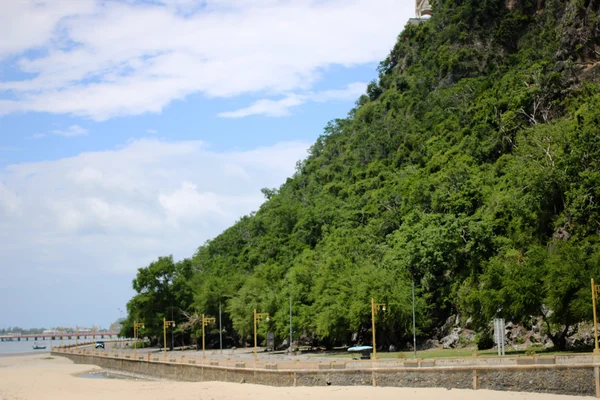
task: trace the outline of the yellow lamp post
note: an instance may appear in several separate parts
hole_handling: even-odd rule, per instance
[[[594,334],[595,344],[594,353],[599,354],[600,354],[600,350],[598,340],[597,314],[596,307],[596,302],[597,296],[600,292],[600,285],[595,285],[593,277],[591,280],[592,294],[593,311],[594,323]]]
[[[205,355],[205,327],[209,325],[211,323],[215,323],[216,319],[215,318],[207,317],[206,318],[204,314],[202,314],[202,343],[203,359],[206,358]]]
[[[264,318],[268,323],[269,319],[269,314],[267,313],[257,313],[256,309],[254,309],[254,358],[256,362],[258,360],[257,351],[257,323],[261,321]]]
[[[375,360],[377,359],[376,352],[376,337],[375,318],[375,314],[380,308],[382,311],[386,311],[386,306],[385,304],[375,303],[374,299],[373,297],[371,302],[372,320],[372,331],[373,341],[372,339],[373,345],[373,359]]]
[[[134,321],[134,359],[137,359],[137,338],[139,330],[139,328],[145,328],[144,324],[145,323],[141,322]]]
[[[166,342],[166,330],[168,326],[172,326],[175,327],[175,321],[168,321],[164,318],[163,317],[164,336],[164,357],[166,360],[166,347],[167,349]]]

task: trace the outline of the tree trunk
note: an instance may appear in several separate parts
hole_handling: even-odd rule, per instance
[[[567,342],[567,333],[570,325],[566,325],[564,329],[554,334],[549,333],[549,336],[554,345],[557,350],[562,351],[566,350]],[[548,323],[548,328],[550,331],[550,327]]]

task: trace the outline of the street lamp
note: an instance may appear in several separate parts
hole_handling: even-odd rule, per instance
[[[205,357],[205,327],[209,325],[210,323],[214,323],[216,322],[215,318],[205,317],[203,313],[202,316],[202,342],[203,360]]]
[[[257,313],[256,309],[254,309],[254,358],[256,362],[258,360],[257,353],[257,323],[261,321],[264,318],[268,323],[269,319],[269,314],[267,313]]]
[[[375,360],[377,359],[376,352],[376,340],[375,319],[375,314],[380,308],[382,311],[386,311],[386,305],[382,303],[375,303],[374,299],[373,297],[371,302],[372,314],[372,324],[373,346],[373,359]]]
[[[166,347],[167,349],[166,340],[166,330],[168,326],[171,326],[175,327],[175,321],[168,321],[164,318],[163,317],[164,336],[164,357],[166,360]]]
[[[134,321],[134,359],[137,359],[137,338],[139,330],[139,328],[145,328],[144,323],[142,322],[138,323],[137,321]]]

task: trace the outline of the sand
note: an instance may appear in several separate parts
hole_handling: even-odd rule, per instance
[[[507,392],[434,389],[391,388],[369,387],[292,387],[280,388],[256,385],[215,382],[199,383],[164,381],[141,381],[114,379],[89,379],[77,377],[74,375],[91,371],[100,371],[99,367],[91,365],[77,365],[62,357],[50,357],[37,355],[6,358],[0,358],[0,400],[52,400],[87,399],[130,400],[171,399],[184,400],[189,399],[202,400],[251,399],[271,400],[280,399],[290,400],[323,399],[332,400],[365,399],[392,400],[473,400],[477,399],[496,400],[560,400],[593,399],[590,397]]]

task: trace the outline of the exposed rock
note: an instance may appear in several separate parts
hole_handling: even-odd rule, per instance
[[[419,350],[426,350],[434,348],[438,348],[440,345],[440,341],[433,339],[428,339],[420,346],[418,346]]]
[[[459,342],[461,330],[461,328],[454,328],[450,334],[442,338],[441,341],[442,344],[444,349],[456,348]]]
[[[388,349],[389,352],[396,352],[397,350],[395,345],[391,344],[390,345]]]
[[[589,348],[594,346],[594,336],[593,325],[589,323],[582,323],[573,327],[568,330],[567,335],[566,344],[568,349],[580,349]]]
[[[456,320],[456,316],[450,316],[441,328],[441,336],[443,336],[447,334],[454,324]]]
[[[284,339],[280,345],[275,348],[278,350],[285,350],[289,348],[289,341],[288,343],[287,339]]]
[[[473,326],[471,326],[473,322],[473,321],[472,317],[469,317],[466,321],[464,325],[464,327],[469,329]]]
[[[460,338],[466,343],[470,343],[474,341],[476,335],[474,331],[467,329],[463,329],[460,334]]]
[[[566,227],[560,227],[554,232],[553,237],[554,240],[563,241],[567,241],[570,237],[571,236],[569,232]]]

